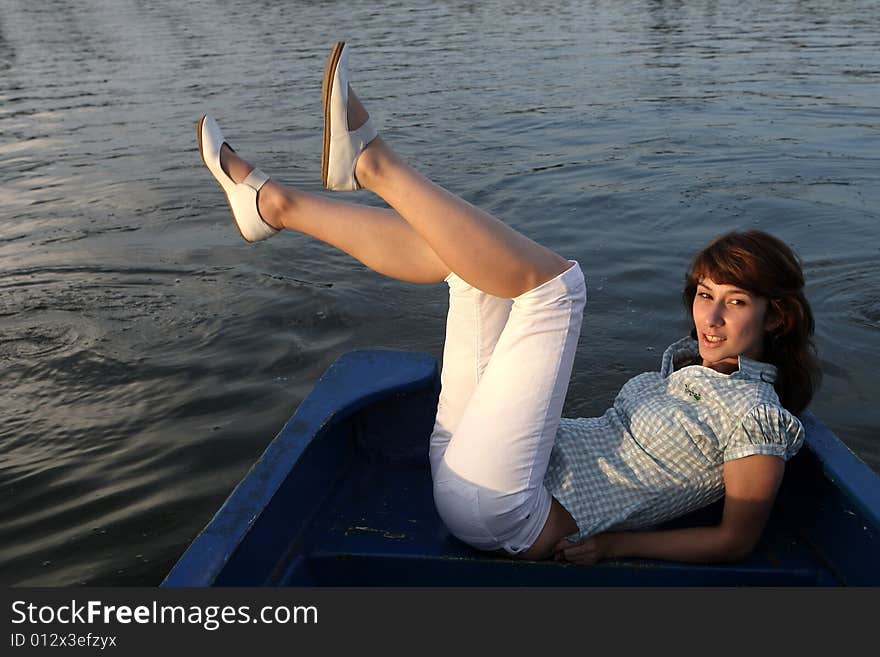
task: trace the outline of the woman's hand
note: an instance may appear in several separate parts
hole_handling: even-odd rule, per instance
[[[608,557],[607,534],[598,534],[581,540],[577,542],[573,542],[566,539],[561,539],[554,548],[554,560],[588,565],[593,564]]]
[[[593,564],[607,558],[640,558],[703,563],[738,561],[746,558],[760,539],[783,476],[785,464],[781,457],[756,454],[729,460],[724,464],[725,499],[721,522],[717,525],[690,527],[676,529],[604,532],[576,542],[560,539],[554,547],[555,560],[583,564]]]

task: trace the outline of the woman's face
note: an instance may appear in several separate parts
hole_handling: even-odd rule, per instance
[[[699,343],[699,351],[704,365],[723,373],[730,373],[738,369],[738,359],[739,355],[756,360],[761,360],[763,340],[766,331],[767,299],[756,296],[736,286],[716,283],[709,278],[703,278],[698,286],[693,304],[693,317]]]

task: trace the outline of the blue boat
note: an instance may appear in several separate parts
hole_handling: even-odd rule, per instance
[[[704,565],[636,559],[611,560],[588,566],[549,561],[528,563],[478,552],[449,535],[434,508],[427,448],[440,388],[438,364],[430,354],[383,350],[361,350],[343,354],[330,368],[162,582],[164,587],[257,586],[801,586],[880,585],[880,477],[861,461],[809,411],[801,417],[806,429],[805,445],[787,465],[784,481],[762,540],[749,559],[737,563]],[[690,526],[718,522],[722,506],[722,501],[664,526]]]

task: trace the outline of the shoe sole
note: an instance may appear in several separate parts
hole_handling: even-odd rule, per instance
[[[199,121],[197,127],[197,136],[200,156],[209,172],[210,169],[203,153],[202,138],[202,131],[203,125],[208,115],[203,115]],[[223,185],[220,185],[227,199],[227,205],[230,209],[230,213],[234,221],[236,228],[243,240],[250,244],[253,243],[244,236],[238,223],[238,221],[231,209],[232,205],[231,201]]]
[[[329,159],[330,137],[330,96],[332,89],[338,62],[346,42],[336,42],[333,46],[326,62],[322,82],[322,101],[324,117],[324,126],[322,158],[322,185],[327,189]]]

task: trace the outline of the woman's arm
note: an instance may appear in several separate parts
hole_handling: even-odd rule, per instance
[[[716,562],[741,560],[749,555],[760,538],[773,505],[784,471],[784,461],[779,457],[767,455],[753,455],[725,462],[723,472],[726,492],[722,520],[715,526],[656,531],[610,532],[587,538],[577,543],[561,540],[556,547],[556,559],[580,563],[594,563],[604,558],[633,557],[692,562]]]

